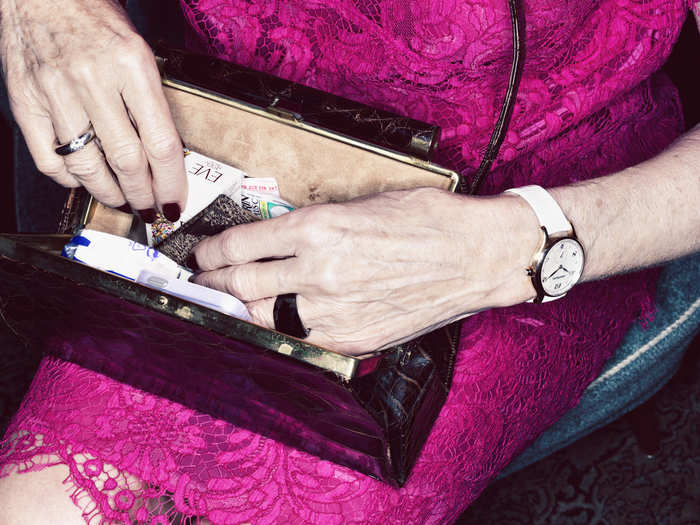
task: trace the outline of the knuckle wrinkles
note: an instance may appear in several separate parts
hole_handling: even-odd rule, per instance
[[[89,183],[100,178],[104,171],[104,168],[101,162],[97,159],[87,159],[83,160],[73,160],[68,167],[68,171],[77,177],[81,180]]]
[[[37,168],[40,172],[49,177],[54,178],[64,174],[65,166],[63,162],[43,161],[39,160],[36,163]]]
[[[247,307],[249,312],[253,318],[259,318],[264,317],[263,314],[263,309],[258,305],[254,303],[251,303],[247,305]]]
[[[149,153],[155,162],[167,162],[178,158],[182,151],[182,146],[180,142],[176,137],[168,135],[154,140],[149,149]]]
[[[263,326],[274,326],[274,323],[272,319],[272,314],[269,309],[269,307],[266,307],[265,303],[249,303],[247,306],[252,318],[258,322],[263,324]]]
[[[242,278],[240,274],[240,269],[232,267],[228,267],[223,273],[222,283],[226,292],[238,298],[243,300],[241,286]]]
[[[139,144],[134,143],[117,147],[114,151],[109,154],[107,159],[109,163],[115,171],[128,175],[134,175],[145,170],[146,166],[146,159],[143,151]]]
[[[233,273],[236,277],[236,284],[235,288],[236,292],[234,295],[238,294],[239,298],[243,300],[251,300],[256,298],[253,296],[255,277],[255,270],[250,270],[248,271],[240,271]]]
[[[239,245],[239,239],[232,229],[228,229],[224,234],[222,241],[222,246],[226,260],[232,263],[236,261]]]
[[[219,288],[219,284],[212,278],[210,274],[205,273],[198,277],[197,284],[207,287],[217,289]]]

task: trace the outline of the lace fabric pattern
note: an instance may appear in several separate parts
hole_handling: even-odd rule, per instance
[[[54,358],[45,358],[0,447],[0,476],[40,469],[55,463],[68,464],[74,500],[90,523],[171,523],[184,516],[204,523],[439,524],[452,522],[500,470],[569,408],[573,407],[636,318],[653,315],[654,270],[578,286],[563,300],[543,305],[522,305],[484,312],[465,320],[453,387],[406,486],[399,490],[225,422]],[[192,48],[337,94],[440,125],[444,133],[436,160],[468,176],[475,171],[499,110],[512,57],[507,3],[493,0],[378,0],[362,2],[355,0],[181,0],[191,27]],[[679,0],[586,0],[577,2],[525,2],[527,44],[523,77],[510,127],[496,166],[483,188],[488,194],[523,184],[560,185],[624,169],[660,151],[683,130],[677,94],[665,77],[653,75],[668,55],[689,7]]]

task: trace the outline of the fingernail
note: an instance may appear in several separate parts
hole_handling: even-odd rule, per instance
[[[132,214],[133,212],[133,210],[129,204],[128,203],[126,204],[116,208],[118,210],[124,213]]]
[[[200,269],[197,263],[195,254],[191,253],[188,257],[186,261],[186,266],[195,272],[199,272],[201,270]]]
[[[156,214],[155,209],[151,208],[150,209],[146,209],[140,210],[138,212],[142,219],[147,223],[151,223],[155,222],[156,218]]]
[[[179,204],[175,203],[169,203],[164,205],[163,206],[163,213],[166,219],[171,222],[175,222],[179,220],[181,214],[181,210]]]

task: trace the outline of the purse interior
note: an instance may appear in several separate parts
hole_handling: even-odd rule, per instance
[[[453,173],[414,159],[343,137],[346,141],[334,139],[323,135],[321,130],[296,122],[270,116],[225,98],[167,83],[164,89],[176,125],[186,146],[193,150],[240,169],[252,177],[272,177],[278,180],[281,197],[297,207],[318,203],[340,202],[366,195],[393,190],[432,186],[450,191],[456,183]]]

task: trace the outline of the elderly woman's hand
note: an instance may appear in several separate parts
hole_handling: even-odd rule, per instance
[[[358,354],[397,343],[480,309],[517,303],[535,295],[524,270],[539,240],[536,219],[519,198],[470,198],[432,189],[386,193],[345,203],[311,206],[272,220],[238,226],[200,243],[194,251],[201,272],[195,282],[229,292],[247,302],[255,322],[272,328],[274,298],[279,294],[296,293],[299,315],[305,327],[311,330],[307,341],[350,354]]]
[[[186,201],[187,189],[181,144],[161,88],[158,71],[150,48],[137,34],[119,3],[113,0],[0,0],[1,57],[12,110],[39,170],[64,186],[84,186],[102,203],[116,207],[128,203],[148,220],[154,217],[153,207],[158,206],[171,219],[177,218]],[[98,139],[80,150],[63,157],[55,153],[56,144],[68,143],[89,128],[92,123]]]

